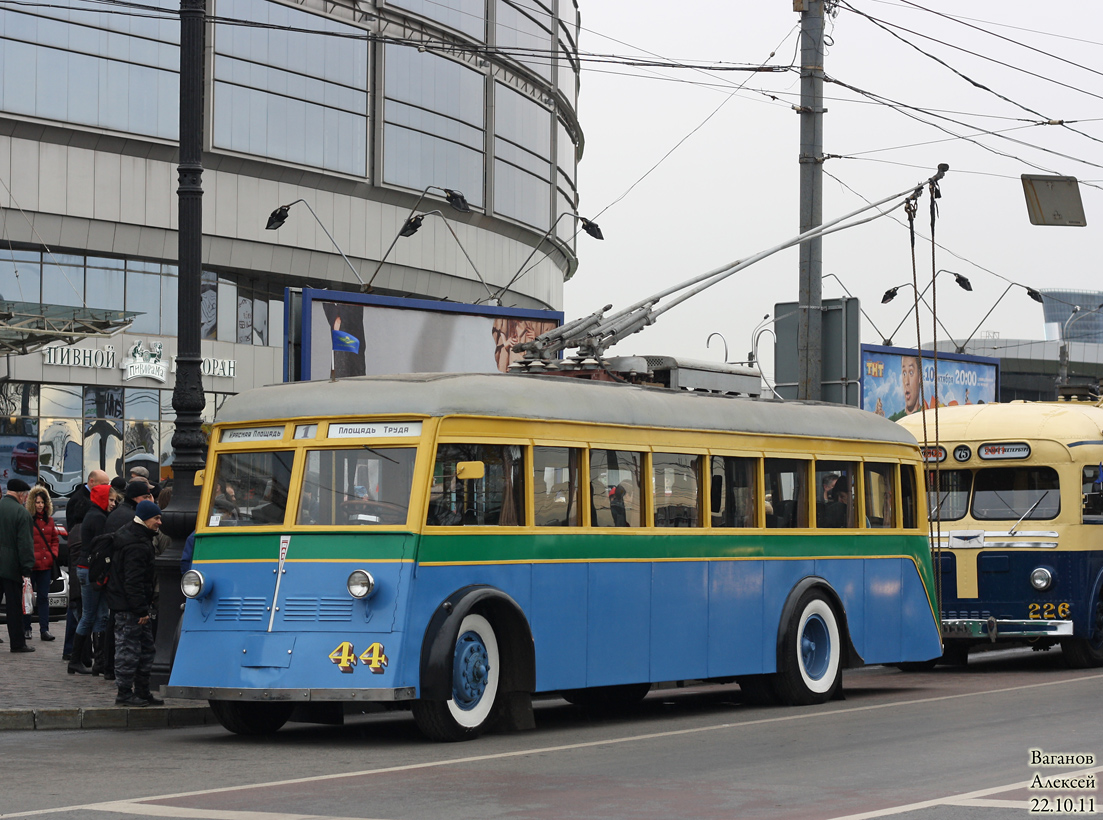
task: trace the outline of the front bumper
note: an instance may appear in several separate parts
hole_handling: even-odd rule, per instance
[[[168,686],[163,689],[164,696],[170,698],[209,700],[317,702],[324,701],[371,702],[396,702],[416,699],[415,687],[356,689],[341,688],[329,689],[260,689],[219,687]]]
[[[942,619],[942,634],[944,639],[988,639],[993,642],[1002,638],[1064,637],[1074,635],[1073,622],[1066,620],[1001,620],[991,617],[987,619]]]

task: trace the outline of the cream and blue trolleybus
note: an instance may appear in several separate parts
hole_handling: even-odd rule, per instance
[[[1068,663],[1075,668],[1103,666],[1103,405],[1096,399],[1052,402],[1021,402],[947,407],[938,409],[938,442],[934,442],[933,411],[927,411],[927,497],[940,564],[943,630],[949,659],[964,661],[970,648],[996,642],[1027,642],[1042,650],[1059,644]],[[901,424],[923,442],[923,421],[918,414],[903,419]]]

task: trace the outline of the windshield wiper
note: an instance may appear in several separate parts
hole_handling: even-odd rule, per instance
[[[1045,490],[1039,498],[1015,524],[1009,531],[1008,535],[1014,535],[1016,530],[1023,520],[1027,518],[1043,500],[1047,497],[1050,490]]]

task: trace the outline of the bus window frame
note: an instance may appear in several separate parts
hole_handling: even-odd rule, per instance
[[[533,502],[531,488],[533,463],[532,452],[532,440],[515,436],[489,436],[478,434],[467,436],[450,433],[442,436],[424,436],[426,473],[424,477],[419,518],[407,519],[419,522],[415,525],[419,532],[430,531],[434,533],[473,532],[506,532],[513,533],[537,528],[531,525]],[[522,510],[525,516],[525,523],[512,525],[488,524],[473,524],[429,525],[426,521],[429,508],[438,447],[447,444],[505,446],[518,446],[522,448],[522,477],[524,481]],[[415,465],[415,482],[418,469]],[[418,451],[419,460],[422,453]]]
[[[583,486],[588,489],[585,493],[588,499],[586,513],[588,517],[584,519],[583,526],[597,531],[638,532],[653,528],[653,505],[648,493],[643,489],[650,486],[649,476],[652,470],[651,453],[651,446],[647,444],[636,444],[616,443],[610,444],[600,441],[592,441],[588,443],[585,458],[586,473]],[[638,453],[642,456],[640,470],[642,480],[637,482],[636,491],[640,506],[640,527],[628,527],[622,528],[593,526],[590,506],[592,502],[592,488],[590,471],[591,455],[594,450],[610,450],[618,452]]]
[[[650,527],[662,530],[665,534],[669,532],[696,531],[706,529],[706,519],[711,517],[704,514],[705,506],[702,501],[703,493],[702,489],[707,483],[708,472],[703,468],[710,464],[710,452],[705,448],[690,447],[675,449],[669,446],[651,448],[649,452],[648,477],[652,511]],[[697,481],[696,510],[697,524],[690,527],[657,527],[654,523],[654,511],[657,507],[654,496],[656,491],[653,455],[676,455],[697,456],[695,475]]]
[[[787,451],[764,451],[760,467],[762,475],[762,489],[763,527],[772,531],[776,529],[788,531],[815,531],[815,504],[813,492],[814,467],[815,459],[814,455]],[[800,461],[804,463],[805,483],[805,511],[806,523],[804,527],[781,527],[769,528],[765,527],[765,463],[766,459],[775,459]]]

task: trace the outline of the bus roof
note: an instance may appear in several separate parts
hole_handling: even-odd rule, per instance
[[[227,423],[288,418],[395,416],[413,414],[432,416],[465,415],[576,421],[660,428],[738,431],[752,433],[891,442],[914,445],[914,437],[901,426],[869,412],[838,404],[789,402],[707,394],[591,381],[569,377],[502,374],[420,374],[368,376],[329,381],[315,381],[269,385],[230,397],[220,410],[218,422]]]
[[[938,410],[939,437],[944,442],[958,441],[1049,440],[1066,445],[1077,443],[1103,444],[1103,407],[1093,402],[1017,402],[943,407]],[[924,437],[920,414],[916,413],[900,420],[901,425],[909,430],[920,440]],[[934,424],[933,411],[927,410],[927,431],[930,438],[934,437]]]

